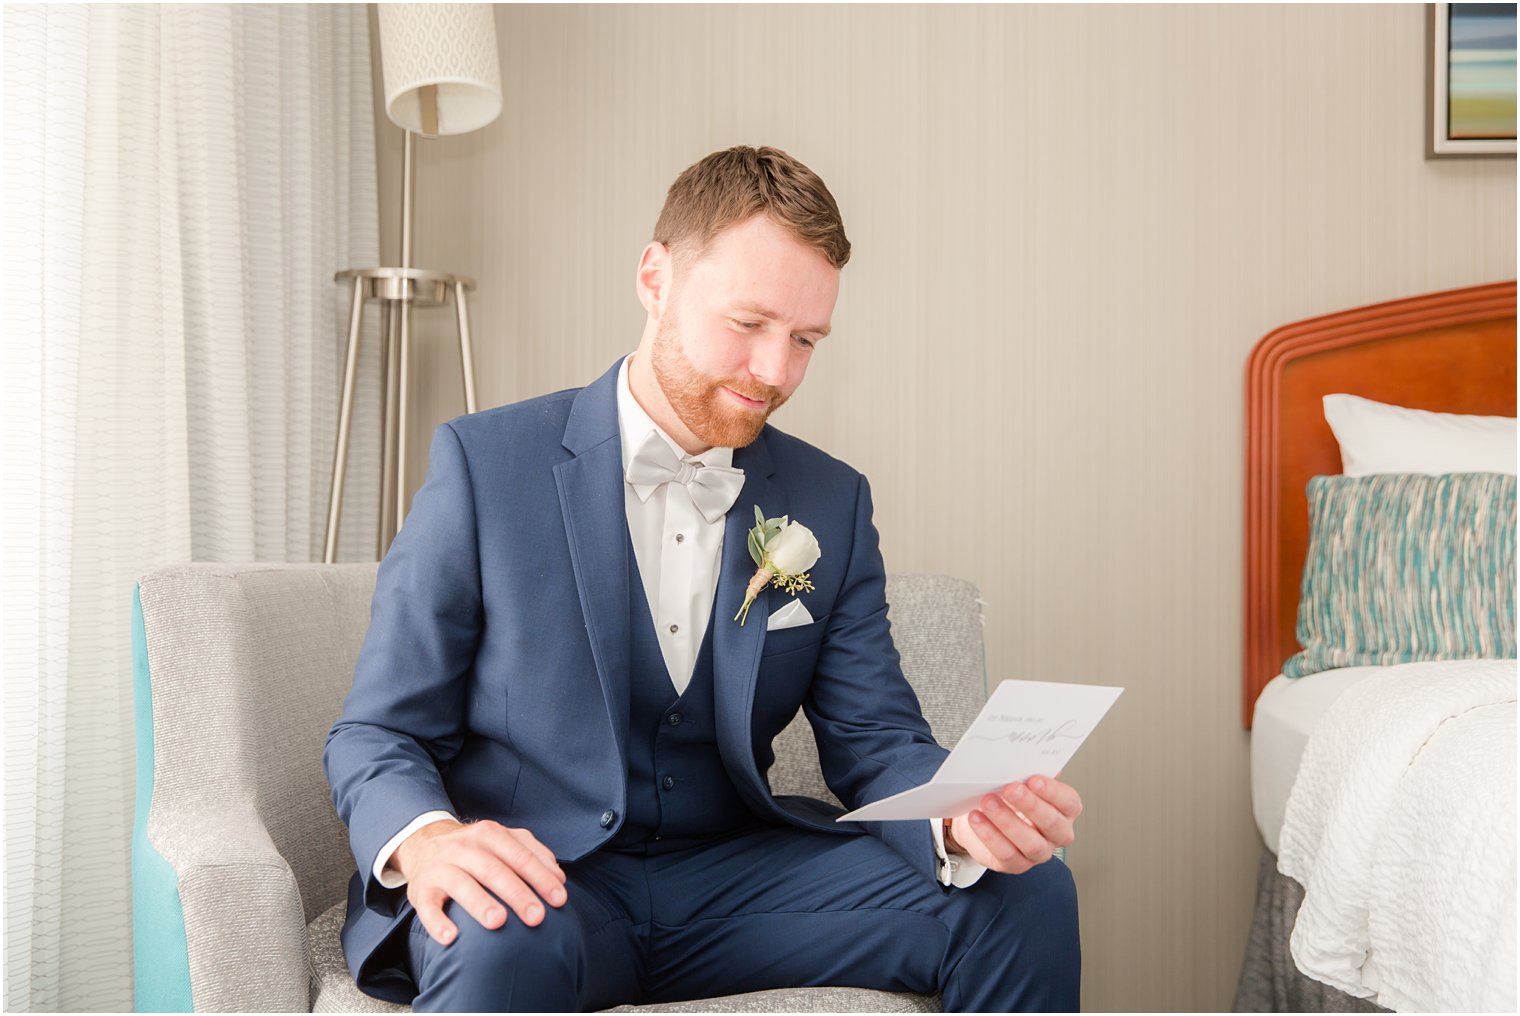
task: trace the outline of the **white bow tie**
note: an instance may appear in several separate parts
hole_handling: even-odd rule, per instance
[[[715,522],[727,512],[737,498],[743,486],[744,474],[742,469],[688,462],[680,459],[656,431],[650,430],[630,461],[625,472],[626,479],[630,484],[655,486],[672,481],[685,484],[696,507],[710,523]]]

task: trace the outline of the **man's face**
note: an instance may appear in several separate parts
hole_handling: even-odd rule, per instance
[[[755,441],[771,413],[782,405],[802,381],[814,347],[828,332],[841,274],[822,254],[802,243],[761,213],[718,234],[703,258],[679,271],[658,326],[651,357],[652,370],[672,408],[695,437],[712,446],[743,447]]]

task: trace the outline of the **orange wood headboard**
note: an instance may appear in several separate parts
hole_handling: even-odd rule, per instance
[[[1284,326],[1269,333],[1254,348],[1247,363],[1243,720],[1249,729],[1257,696],[1299,647],[1294,633],[1308,536],[1307,484],[1311,476],[1341,473],[1339,448],[1323,416],[1322,395],[1342,392],[1405,407],[1465,414],[1514,416],[1516,412],[1516,283],[1512,281],[1443,292],[1345,311]]]

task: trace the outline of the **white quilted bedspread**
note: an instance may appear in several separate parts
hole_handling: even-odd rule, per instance
[[[1295,963],[1305,974],[1350,994],[1399,1011],[1516,1011],[1516,665],[1514,660],[1475,660],[1396,665],[1351,687],[1326,711],[1309,740],[1288,804],[1279,849],[1279,871],[1304,885],[1305,897],[1290,941]]]

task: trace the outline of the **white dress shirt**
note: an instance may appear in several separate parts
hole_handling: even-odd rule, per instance
[[[713,607],[723,547],[726,514],[710,524],[695,505],[685,484],[636,485],[624,481],[625,508],[632,545],[664,660],[676,692],[681,694],[689,683]],[[651,430],[669,445],[680,461],[727,467],[732,466],[733,448],[714,447],[697,455],[689,455],[655,423],[633,395],[628,377],[632,354],[621,364],[617,384],[617,408],[625,475],[630,461]],[[941,821],[931,819],[941,884],[965,887],[974,882],[985,869],[967,856],[946,857]],[[402,887],[407,879],[385,866],[396,848],[417,829],[432,822],[456,817],[445,811],[431,811],[416,817],[387,842],[376,857],[374,876],[386,888]]]
[[[726,514],[710,524],[697,508],[685,483],[635,484],[624,482],[625,506],[632,545],[664,660],[677,694],[683,693],[690,680],[712,611],[723,547]],[[620,366],[617,391],[624,471],[651,430],[670,447],[680,461],[725,467],[732,466],[733,448],[713,447],[697,455],[689,455],[652,420],[634,396],[627,378],[631,355]]]

